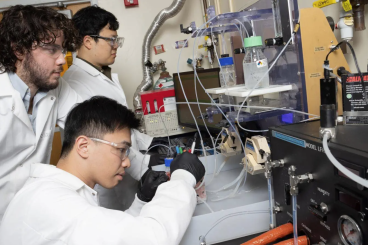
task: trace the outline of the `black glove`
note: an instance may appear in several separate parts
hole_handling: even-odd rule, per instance
[[[195,178],[197,183],[203,178],[205,173],[205,169],[202,163],[198,158],[196,155],[188,153],[189,152],[185,152],[182,154],[177,155],[175,159],[171,162],[170,169],[171,175],[176,170],[181,169],[186,170],[192,174],[193,174]]]
[[[139,182],[137,197],[142,201],[147,202],[151,201],[154,196],[159,185],[168,181],[168,177],[164,171],[155,171],[148,169]]]
[[[158,154],[154,154],[150,156],[149,164],[149,168],[150,167],[158,165],[161,165],[165,163],[164,161],[165,157],[165,155]]]

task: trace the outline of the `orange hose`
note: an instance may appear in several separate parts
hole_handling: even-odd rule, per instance
[[[265,245],[273,242],[288,235],[293,233],[293,226],[290,222],[286,224],[282,225],[262,234],[261,235],[246,242],[240,245]]]
[[[305,236],[302,236],[298,237],[298,245],[309,245],[309,239]],[[273,245],[294,245],[294,239],[292,238],[293,239],[289,239],[276,244]]]

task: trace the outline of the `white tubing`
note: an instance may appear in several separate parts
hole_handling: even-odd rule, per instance
[[[199,129],[199,127],[193,112],[189,104],[188,98],[187,97],[181,80],[180,71],[179,71],[181,55],[184,48],[188,41],[187,39],[185,42],[185,43],[181,49],[179,55],[177,65],[177,69],[178,77],[181,87],[183,94],[188,105],[189,110],[193,118],[194,122],[196,125],[197,130],[201,140],[203,141],[203,139]],[[198,38],[198,31],[202,28],[208,23],[209,23],[214,19],[218,17],[216,16],[212,18],[205,23],[194,32],[193,35],[196,33],[197,34],[196,38],[197,36]]]
[[[196,76],[194,76],[194,82],[195,92],[197,103],[198,108],[201,116],[202,115],[203,115],[199,103],[198,105],[199,101],[197,91],[197,86]],[[203,117],[202,118],[203,122],[209,136],[211,140],[214,149],[216,146],[213,140],[213,138],[211,134]],[[206,165],[204,166],[208,167],[207,159],[207,155],[205,152],[204,146],[203,145],[203,141],[201,137],[201,139],[202,147],[205,158]],[[217,164],[217,151],[213,153],[215,154],[215,169],[216,171]],[[196,46],[195,44],[198,36],[197,34],[193,47],[193,61],[194,59],[194,47]],[[207,183],[207,178],[205,178],[197,189],[199,189],[204,183],[205,185],[205,180]],[[193,65],[194,71],[196,74],[196,68],[194,64]],[[212,177],[212,179],[206,184],[210,184],[213,179]],[[203,30],[201,34],[204,32]]]
[[[215,202],[225,200],[225,199],[230,198],[236,196],[238,190],[244,178],[244,172],[241,177],[238,181],[236,186],[234,190],[229,194],[227,196],[221,197],[220,198],[211,200],[211,201]]]
[[[217,176],[225,165],[227,163],[228,157],[225,157],[225,159],[217,171],[215,175]]]
[[[293,216],[293,225],[294,241],[294,245],[298,245],[298,240],[297,223],[297,197],[296,195],[292,195],[292,200]]]
[[[325,133],[323,137],[323,148],[328,158],[332,163],[335,167],[348,177],[357,183],[367,188],[368,188],[368,181],[354,174],[346,168],[340,163],[336,160],[336,159],[332,154],[328,146],[329,133]]]
[[[238,212],[230,214],[229,214],[221,218],[215,222],[213,226],[209,229],[205,235],[200,237],[201,241],[205,241],[205,239],[207,236],[211,231],[214,228],[223,221],[229,218],[234,217],[240,215],[253,214],[257,214],[268,213],[268,210],[254,210],[252,211],[248,211]]]
[[[313,116],[314,118],[312,119],[318,119],[319,117],[319,116],[314,114],[308,113],[301,111],[291,109],[283,108],[270,107],[260,106],[242,106],[244,107],[253,108],[268,109],[272,109],[286,111],[297,113],[299,114]],[[159,108],[159,113],[160,111],[160,110],[163,106],[171,104],[188,104],[187,102],[169,102],[171,103],[167,103]],[[222,104],[221,104],[218,103],[214,105],[220,106],[226,106],[241,107],[241,105]],[[213,106],[214,104],[212,103],[201,103],[203,102],[199,103],[197,104],[205,105]],[[196,104],[198,103],[194,102],[189,102],[189,104]],[[312,120],[311,118],[310,120]]]
[[[213,213],[214,213],[213,209],[211,208],[207,202],[198,196],[196,197],[205,204],[212,214]]]
[[[240,190],[238,194],[238,190],[239,190],[241,184],[243,181],[244,179],[244,185],[245,183],[246,178],[244,178],[244,173],[241,179],[240,177],[240,179],[237,184],[235,189],[234,190],[230,195],[229,197],[234,197],[235,196],[240,193]],[[225,198],[229,198],[227,197],[222,199],[221,200],[227,199]]]
[[[214,146],[214,150],[215,160],[215,166],[213,172],[212,179],[206,183],[208,184],[206,185],[210,185],[219,171],[217,173],[217,157],[218,153],[216,149],[216,145],[219,137],[222,133],[223,131],[223,129],[222,129],[216,138],[216,139],[214,142],[211,136],[211,139]],[[221,164],[220,171],[222,167],[222,166]]]
[[[203,151],[202,151],[204,155],[205,159],[205,165],[204,163],[205,169],[205,173],[203,179],[203,180],[200,185],[196,188],[194,189],[196,190],[200,189],[205,183],[207,168],[208,165],[207,160],[207,154],[205,152],[204,143],[203,145],[203,141],[201,138],[201,144]]]
[[[249,38],[249,34],[243,23],[238,20],[239,19],[234,19],[234,21],[236,21],[242,26],[246,33],[248,38]],[[242,46],[244,47],[244,41],[242,38],[242,43],[243,45]],[[252,28],[252,25],[251,26]]]
[[[245,168],[243,168],[238,177],[230,183],[225,185],[222,187],[216,190],[207,190],[207,192],[214,193],[216,193],[227,189],[236,184],[243,176],[245,172]]]

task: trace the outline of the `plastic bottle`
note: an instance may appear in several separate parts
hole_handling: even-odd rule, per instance
[[[221,65],[221,69],[219,74],[220,78],[220,83],[221,87],[226,88],[236,85],[235,72],[233,58],[231,57],[224,57],[219,59],[220,65]],[[220,95],[220,103],[223,104],[234,104],[235,101],[233,97],[231,96],[224,95]]]
[[[171,172],[170,171],[170,167],[171,163],[173,160],[173,158],[166,158],[164,159],[165,167],[165,171],[167,176],[170,177]]]
[[[263,45],[261,36],[252,36],[254,37],[244,38],[244,45],[246,49],[245,56],[243,61],[244,79],[245,87],[248,89],[253,89],[258,82],[257,88],[269,87],[269,76],[265,76],[260,83],[258,83],[260,79],[268,70],[268,61],[264,54],[263,55],[262,49]]]
[[[235,74],[234,64],[233,59],[232,57],[224,57],[219,59],[221,67],[220,74],[219,72],[221,88],[222,87],[231,87],[235,85],[236,85]]]

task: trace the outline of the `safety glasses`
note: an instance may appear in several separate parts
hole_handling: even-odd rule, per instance
[[[62,56],[65,57],[67,53],[67,50],[56,44],[42,44],[38,46],[45,52],[53,58],[57,59],[58,57],[59,59],[60,55],[64,55]]]
[[[91,140],[109,145],[115,148],[110,152],[119,157],[120,157],[121,161],[123,161],[128,157],[130,152],[130,148],[127,144],[121,143],[115,143],[99,139],[95,138],[90,138]]]
[[[124,37],[104,37],[97,35],[88,35],[91,37],[102,39],[106,41],[108,41],[109,44],[113,47],[121,48],[123,45],[124,41]]]

